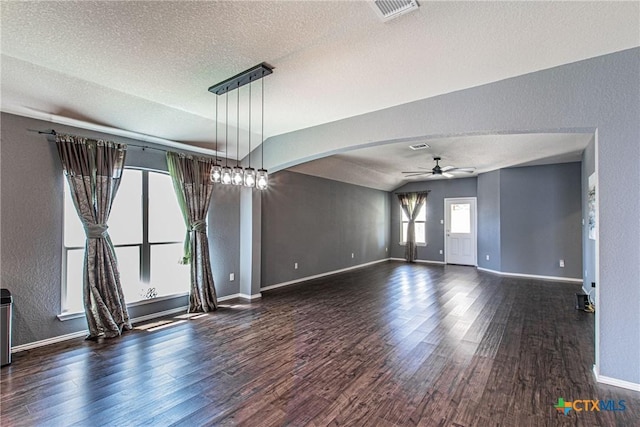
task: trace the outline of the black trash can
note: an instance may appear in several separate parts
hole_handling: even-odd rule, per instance
[[[13,306],[12,295],[8,289],[0,289],[0,298],[1,302],[0,307],[0,366],[4,366],[11,363],[11,342],[12,330],[11,326],[12,318],[12,304]]]

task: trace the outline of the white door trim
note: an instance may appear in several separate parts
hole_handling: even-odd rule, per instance
[[[448,253],[447,248],[447,218],[448,214],[447,209],[447,202],[455,202],[472,201],[473,207],[473,216],[472,220],[474,225],[474,230],[473,247],[474,259],[473,266],[478,266],[477,257],[477,237],[478,233],[477,224],[477,197],[458,197],[456,198],[444,198],[444,211],[445,225],[443,229],[444,247],[444,259],[446,264],[448,263],[447,256]]]

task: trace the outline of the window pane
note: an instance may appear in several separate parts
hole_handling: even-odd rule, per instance
[[[471,224],[470,207],[470,203],[463,203],[461,204],[451,204],[450,212],[451,226],[450,233],[470,233]]]
[[[151,268],[150,275],[151,285],[155,290],[158,296],[169,295],[179,293],[188,292],[190,283],[190,266],[177,263],[183,257],[183,246],[181,242],[177,244],[173,244],[151,245]]]
[[[403,243],[407,241],[407,234],[408,226],[408,222],[403,222],[402,224],[402,228],[401,243]]]
[[[64,243],[65,247],[83,247],[85,243],[85,234],[71,197],[68,182],[66,177],[64,177]]]
[[[402,219],[400,220],[404,221],[408,221],[409,219],[406,214],[403,208],[401,206],[400,210],[401,208],[401,215]]]
[[[426,207],[423,203],[420,207],[420,210],[416,219],[416,221],[426,221]]]
[[[67,253],[66,278],[66,300],[63,305],[63,311],[68,312],[84,312],[82,284],[83,276],[83,272],[84,248],[82,249],[68,250]]]
[[[143,295],[145,291],[140,281],[140,246],[133,246],[129,247],[119,247],[115,248],[116,255],[117,257],[121,283],[126,302],[134,302],[144,298],[140,295]]]
[[[425,236],[426,238],[425,223],[423,222],[416,222],[415,225],[415,237],[416,243],[420,243],[422,244],[426,243]]]
[[[131,244],[137,244],[142,243],[142,171],[129,169],[125,169],[123,173],[121,184],[114,201],[108,222],[111,239],[114,245]]]
[[[180,242],[184,240],[186,229],[184,222],[175,194],[170,176],[165,174],[149,172],[149,242]]]

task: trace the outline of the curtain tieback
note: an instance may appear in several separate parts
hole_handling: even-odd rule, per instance
[[[106,237],[108,228],[107,224],[84,224],[83,226],[87,239],[98,239]]]
[[[202,220],[198,220],[194,222],[193,222],[190,227],[191,231],[193,231],[201,233],[206,234],[206,221]]]

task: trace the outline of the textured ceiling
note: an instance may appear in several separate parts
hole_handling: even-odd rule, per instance
[[[423,176],[407,177],[402,171],[420,171],[429,172],[435,166],[434,157],[441,157],[440,167],[451,166],[458,168],[474,168],[474,173],[460,173],[454,176],[464,178],[506,167],[527,166],[580,161],[582,152],[593,138],[593,134],[577,133],[538,133],[534,134],[484,135],[430,139],[381,145],[347,152],[294,166],[290,169],[296,172],[333,179],[338,175],[342,181],[388,191],[392,190],[407,182],[426,179]],[[428,143],[428,148],[415,151],[408,147],[419,142]],[[437,176],[428,179],[449,179]]]
[[[243,1],[221,2],[157,1],[93,2],[89,1],[15,2],[1,1],[1,94],[3,111],[77,125],[119,130],[211,149],[215,148],[215,98],[206,88],[263,61],[276,67],[274,74],[265,78],[265,138],[410,102],[640,45],[638,22],[639,2],[421,2],[419,10],[383,24],[366,1]],[[231,158],[248,154],[247,120],[241,119],[240,150],[236,153],[235,100],[231,95],[228,147],[224,147],[224,119],[219,132],[220,151],[226,151]],[[253,120],[253,146],[261,141],[260,124]],[[243,118],[247,110],[244,92],[240,108]],[[259,117],[259,105],[253,105],[254,117]],[[224,117],[223,101],[219,117]]]

